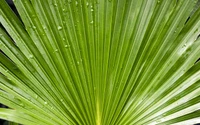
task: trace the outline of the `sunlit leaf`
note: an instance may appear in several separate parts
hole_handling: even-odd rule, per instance
[[[13,122],[9,124],[46,125],[138,125],[152,125],[159,124],[163,125],[174,124],[191,124],[200,123],[200,62],[196,62],[200,56],[200,38],[198,37],[200,33],[200,2],[197,0],[13,0],[19,14],[19,17],[14,13],[4,0],[0,0],[0,20],[1,24],[0,33],[0,102],[10,108],[0,108],[0,118]]]

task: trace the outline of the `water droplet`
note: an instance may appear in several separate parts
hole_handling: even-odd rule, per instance
[[[18,104],[22,107],[24,107],[24,104],[22,103]]]
[[[174,33],[178,32],[176,31],[175,29]]]
[[[33,55],[29,55],[29,57],[31,60],[34,56]]]
[[[10,81],[12,81],[12,79],[10,78],[7,79]],[[12,87],[11,89],[13,89]]]
[[[32,18],[36,18],[36,15],[31,15]]]
[[[65,41],[67,39],[64,38],[61,40]]]
[[[34,27],[33,25],[33,29],[36,29],[35,25]]]
[[[55,52],[58,52],[58,49],[55,49]]]
[[[90,24],[93,24],[93,21],[91,21]]]
[[[63,47],[68,48],[69,48],[69,45],[66,45]]]
[[[91,9],[91,12],[95,11],[93,10],[95,9]]]
[[[25,64],[28,62],[24,61],[24,65]]]
[[[63,99],[60,99],[61,102],[63,102]]]
[[[159,5],[160,1],[160,0],[158,0],[157,2]]]
[[[44,25],[43,28],[45,31],[47,29]]]
[[[47,105],[49,103],[45,101],[44,104]]]
[[[76,1],[76,6],[78,6],[78,1]]]
[[[38,97],[37,93],[35,96],[36,100]]]
[[[88,1],[86,4],[87,8],[89,5]]]
[[[57,5],[58,4],[54,3],[54,6],[57,7]]]
[[[79,63],[81,62],[77,61],[77,65],[81,64]]]
[[[59,30],[62,30],[62,27],[60,26],[59,25],[57,29]]]
[[[28,101],[31,101],[31,97],[30,97],[26,99],[30,100]]]

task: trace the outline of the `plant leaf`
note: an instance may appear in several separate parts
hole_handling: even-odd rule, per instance
[[[75,0],[13,0],[20,17],[16,16],[4,0],[0,4],[0,21],[2,25],[0,29],[0,102],[9,107],[8,109],[0,108],[0,118],[2,118],[16,123],[33,125],[37,124],[52,125],[76,124],[95,125],[127,125],[131,124],[142,125],[146,124],[150,125],[159,124],[189,124],[198,123],[200,118],[199,112],[200,108],[200,62],[194,64],[199,57],[200,41],[198,37],[200,33],[200,9],[198,0]]]

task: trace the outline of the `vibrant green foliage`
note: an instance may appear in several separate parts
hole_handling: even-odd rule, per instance
[[[161,124],[165,125],[177,123],[190,124],[200,122],[200,63],[193,64],[200,56],[200,40],[198,36],[200,33],[200,9],[197,0],[15,0],[14,2],[21,18],[17,17],[8,6],[4,0],[0,0],[0,21],[3,27],[0,30],[0,48],[2,52],[0,54],[0,102],[8,106],[9,108],[0,108],[0,118],[19,123],[29,125],[121,125],[148,125]]]

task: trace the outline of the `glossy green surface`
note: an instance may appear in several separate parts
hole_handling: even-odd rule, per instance
[[[193,64],[200,56],[200,38],[196,39],[200,33],[200,10],[198,0],[14,0],[14,3],[19,13],[21,20],[14,14],[4,0],[0,0],[0,22],[4,28],[0,28],[0,48],[4,53],[0,53],[0,103],[7,105],[10,109],[0,108],[0,118],[27,125],[153,125],[158,124],[162,125],[177,124],[192,124],[200,122],[200,63]]]

